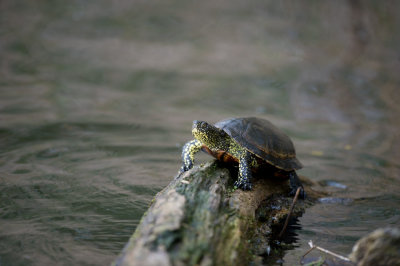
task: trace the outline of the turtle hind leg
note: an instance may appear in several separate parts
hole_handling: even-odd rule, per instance
[[[182,151],[182,166],[180,169],[180,173],[187,171],[193,167],[194,161],[194,155],[200,150],[202,146],[201,142],[195,139],[188,142],[183,146]]]
[[[244,190],[251,190],[252,188],[252,182],[251,184],[252,175],[250,165],[250,161],[251,157],[250,153],[246,151],[240,156],[239,163],[239,172],[238,179],[234,184],[235,188],[240,188]]]
[[[306,195],[302,184],[300,180],[295,171],[291,171],[290,173],[289,171],[289,178],[290,188],[291,190],[289,195],[292,196],[294,196],[295,195],[298,188],[300,188],[300,192],[299,196],[303,199],[305,199]]]

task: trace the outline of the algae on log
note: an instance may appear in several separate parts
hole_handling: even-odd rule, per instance
[[[274,234],[274,228],[281,228],[289,210],[292,198],[287,196],[289,191],[288,181],[271,178],[255,178],[252,191],[233,190],[233,183],[236,178],[236,173],[231,173],[216,161],[193,169],[178,176],[167,187],[157,194],[150,207],[143,217],[135,232],[114,264],[115,265],[241,265],[260,262],[263,256],[270,252],[269,244]],[[294,209],[293,216],[298,218],[319,194],[310,188],[310,181],[302,179],[307,196],[307,200],[298,200]]]

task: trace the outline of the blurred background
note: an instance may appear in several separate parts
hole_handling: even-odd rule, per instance
[[[294,141],[299,159],[306,166],[298,172],[324,185],[334,198],[315,205],[300,219],[296,246],[283,257],[284,265],[294,265],[308,248],[308,240],[341,254],[348,254],[357,239],[376,228],[400,224],[400,140],[399,136],[400,94],[400,2],[371,0],[303,1],[230,0],[202,1],[52,0],[1,0],[0,5],[0,265],[107,265],[113,261],[131,235],[154,195],[172,180],[180,167],[181,146],[191,138],[191,122],[196,119],[214,122],[228,117],[257,116],[268,119],[286,132]]]

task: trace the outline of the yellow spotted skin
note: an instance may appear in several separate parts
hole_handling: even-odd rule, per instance
[[[183,164],[180,171],[183,172],[184,172],[192,168],[193,167],[194,159],[194,155],[201,149],[202,145],[203,144],[199,141],[195,139],[195,140],[190,141],[185,144],[182,150],[182,158]]]
[[[185,144],[182,150],[182,160],[183,164],[180,171],[185,172],[193,167],[195,154],[200,151],[203,145],[207,146],[212,151],[222,150],[230,154],[239,160],[239,174],[238,179],[235,183],[235,187],[241,188],[245,190],[248,190],[252,188],[251,179],[252,177],[251,168],[258,166],[256,156],[252,154],[242,147],[223,131],[205,122],[194,121],[192,133],[195,139],[190,141]]]

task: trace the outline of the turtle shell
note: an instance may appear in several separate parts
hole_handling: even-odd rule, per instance
[[[250,116],[249,118],[234,118],[221,121],[215,124],[216,127],[225,131],[235,141],[250,152],[256,155],[256,156],[278,168],[287,171],[296,170],[302,168],[302,164],[296,157],[295,149],[292,141],[286,134],[267,120]]]

